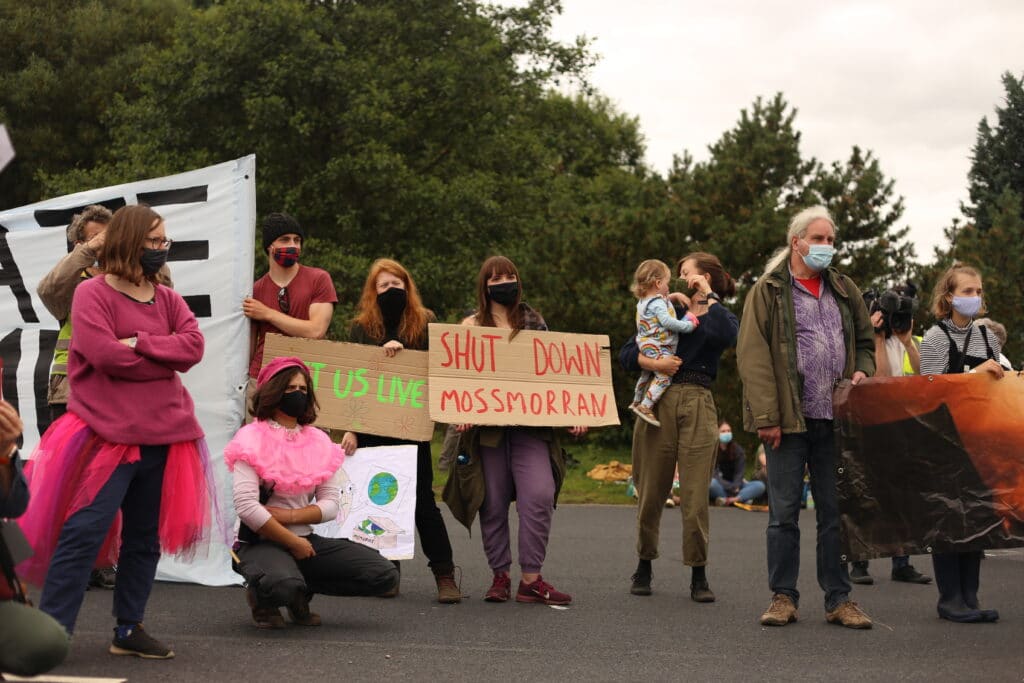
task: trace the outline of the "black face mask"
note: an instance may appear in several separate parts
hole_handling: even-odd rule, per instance
[[[488,294],[491,300],[499,304],[506,306],[511,306],[515,304],[519,296],[519,282],[507,282],[488,286]]]
[[[294,418],[299,418],[305,413],[308,403],[308,395],[300,391],[294,391],[283,394],[277,408],[284,414]]]
[[[167,261],[169,250],[163,249],[154,249],[144,248],[140,259],[140,263],[144,275],[149,276],[155,275],[164,265]]]
[[[407,304],[407,290],[396,287],[392,287],[377,295],[377,303],[381,311],[385,326],[391,328],[397,327],[406,308]]]

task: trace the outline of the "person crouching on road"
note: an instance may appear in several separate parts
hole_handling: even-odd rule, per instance
[[[281,357],[273,359],[258,374],[252,408],[256,420],[240,429],[224,450],[226,465],[233,474],[233,500],[240,522],[236,551],[239,561],[235,569],[246,578],[248,601],[256,627],[267,629],[285,628],[279,608],[285,606],[294,624],[319,627],[322,618],[309,610],[309,601],[314,594],[341,596],[377,596],[392,590],[398,581],[398,570],[375,550],[350,540],[321,537],[313,533],[311,525],[335,519],[339,512],[345,452],[322,431],[314,426],[318,406],[309,372],[299,358]]]

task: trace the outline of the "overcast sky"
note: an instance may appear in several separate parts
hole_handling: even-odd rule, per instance
[[[592,83],[625,113],[638,116],[646,141],[648,164],[663,174],[670,166],[673,155],[688,149],[698,160],[707,159],[707,147],[738,120],[739,112],[758,96],[770,97],[779,90],[798,111],[796,126],[802,133],[802,152],[826,162],[845,160],[854,144],[873,151],[907,207],[900,225],[908,225],[919,256],[931,261],[932,247],[942,241],[942,230],[959,211],[959,201],[966,199],[966,176],[978,122],[985,115],[994,123],[994,110],[1004,96],[1000,76],[1007,69],[1019,77],[1024,71],[1024,0],[982,0],[954,2],[912,0],[866,1],[832,0],[750,1],[563,0],[564,13],[553,25],[554,37],[567,41],[580,34],[594,39],[592,50],[602,57],[592,73]]]

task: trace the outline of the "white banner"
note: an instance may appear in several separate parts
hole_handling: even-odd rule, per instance
[[[325,537],[350,539],[376,549],[386,558],[392,560],[413,559],[415,547],[415,516],[417,472],[417,445],[399,445],[358,449],[354,455],[345,459],[343,467],[346,476],[341,495],[341,510],[335,520],[314,526],[314,533]]]
[[[168,237],[174,240],[168,260],[176,290],[183,295],[197,317],[206,342],[204,359],[182,377],[195,403],[197,416],[204,430],[217,476],[220,510],[229,523],[234,518],[229,479],[222,458],[223,449],[244,419],[244,387],[247,376],[250,324],[241,311],[241,301],[252,292],[254,258],[255,200],[255,156],[251,156],[177,175],[77,193],[0,213],[0,349],[4,370],[4,398],[17,406],[25,424],[23,453],[31,453],[50,420],[46,401],[49,370],[59,325],[36,295],[37,284],[68,250],[65,233],[72,216],[90,204],[102,204],[113,210],[127,204],[146,203],[164,217]],[[186,564],[162,560],[158,578],[224,585],[241,581],[231,570],[227,547],[219,543],[208,555]]]

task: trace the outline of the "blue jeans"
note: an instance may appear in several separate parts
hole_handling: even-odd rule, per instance
[[[118,510],[122,510],[122,529],[117,578],[113,598],[113,614],[120,621],[134,623],[142,622],[160,556],[158,529],[163,477],[167,456],[168,446],[140,446],[141,456],[137,462],[118,466],[90,504],[75,512],[64,524],[43,587],[39,607],[72,633],[94,563]]]
[[[757,480],[753,480],[745,483],[736,495],[740,502],[746,503],[759,497],[765,493],[766,488],[764,483]],[[729,495],[718,480],[712,479],[709,486],[709,497],[712,499],[725,498]]]
[[[805,465],[809,471],[817,524],[817,580],[825,595],[825,610],[830,611],[849,599],[850,585],[847,569],[841,559],[838,507],[836,485],[836,454],[832,420],[806,419],[807,432],[783,435],[778,450],[766,445],[769,505],[769,522],[766,534],[769,583],[772,592],[789,596],[797,605],[799,600],[797,585],[800,557],[800,531],[798,525]]]

